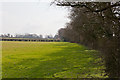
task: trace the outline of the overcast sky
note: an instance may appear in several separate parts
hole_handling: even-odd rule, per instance
[[[22,1],[23,0],[16,0],[16,3],[15,0],[10,0],[14,2],[7,1],[9,0],[4,0],[4,2],[0,2],[1,3],[0,6],[0,17],[2,17],[2,19],[0,21],[1,22],[0,24],[2,28],[2,32],[0,32],[1,33],[19,34],[30,33],[40,34],[45,35],[50,34],[55,35],[57,33],[58,29],[59,29],[65,26],[65,23],[69,21],[68,17],[67,19],[68,14],[68,10],[62,7],[58,7],[54,5],[50,6],[50,2],[52,1],[48,0],[28,0],[30,1],[26,0]]]

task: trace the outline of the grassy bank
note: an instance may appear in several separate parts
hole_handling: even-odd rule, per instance
[[[89,50],[85,47],[74,43],[62,42],[2,42],[2,52],[3,72],[3,78],[58,78],[56,77],[63,78],[89,78],[93,77],[95,78],[100,77],[98,78],[103,78],[103,75],[101,75],[101,69],[104,69],[104,66],[99,63],[99,64],[97,63],[101,60],[98,55],[98,52],[94,50]]]

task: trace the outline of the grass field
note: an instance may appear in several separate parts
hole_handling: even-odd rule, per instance
[[[103,75],[101,75],[101,69],[104,69],[104,65],[103,67],[99,62],[99,64],[97,63],[101,60],[98,56],[98,52],[94,50],[89,50],[85,47],[74,43],[62,42],[14,42],[10,41],[12,42],[2,42],[2,65],[2,77],[5,78],[59,78],[92,78],[90,77],[99,78],[103,78]]]

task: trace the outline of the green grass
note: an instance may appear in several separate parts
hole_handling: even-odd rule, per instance
[[[94,50],[87,50],[87,48],[83,46],[74,43],[62,42],[2,42],[2,65],[2,77],[5,78],[92,78],[90,77],[99,78],[97,77],[102,78],[105,76],[101,75],[102,69],[104,69],[104,66],[99,63],[98,65],[98,62],[102,59],[98,57],[98,52]]]

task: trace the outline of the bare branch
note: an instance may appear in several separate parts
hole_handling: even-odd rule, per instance
[[[120,3],[116,3],[112,5],[104,7],[104,8],[97,10],[95,10],[87,6],[87,5],[83,3],[83,4],[79,2],[75,3],[76,2],[59,2],[55,5],[61,6],[65,6],[78,7],[84,7],[91,11],[92,12],[100,12],[104,11],[113,7],[120,6]]]

